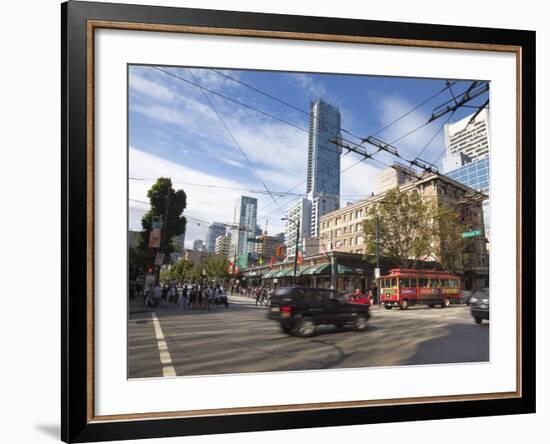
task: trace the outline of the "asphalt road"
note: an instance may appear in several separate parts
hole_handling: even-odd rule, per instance
[[[128,357],[130,378],[220,374],[338,368],[476,362],[489,361],[489,323],[475,324],[467,306],[455,306],[445,309],[439,308],[413,307],[408,310],[373,308],[367,331],[361,332],[329,326],[318,327],[316,335],[310,338],[300,338],[289,336],[282,332],[277,322],[266,319],[267,307],[253,305],[254,301],[240,297],[230,298],[230,308],[221,307],[210,311],[184,311],[168,308],[130,313],[128,331],[129,346]]]

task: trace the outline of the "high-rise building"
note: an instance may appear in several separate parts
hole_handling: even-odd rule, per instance
[[[255,253],[260,257],[269,258],[276,255],[276,248],[283,243],[276,237],[267,235],[267,232],[256,237],[256,242],[254,246]]]
[[[445,134],[445,140],[447,152],[447,156],[453,153],[460,152],[466,154],[473,162],[484,158],[489,157],[490,142],[489,119],[489,113],[487,109],[483,109],[471,122],[473,114],[466,117],[457,122],[450,124],[446,124],[444,128]]]
[[[489,170],[489,157],[477,161],[468,163],[451,171],[446,172],[446,176],[485,194],[489,196],[483,203],[483,213],[485,233],[486,238],[490,239],[490,193]],[[486,247],[490,247],[488,243]]]
[[[214,249],[215,254],[220,254],[226,257],[230,256],[231,246],[231,236],[230,232],[225,234],[217,237],[215,243],[215,251]]]
[[[206,242],[205,247],[207,252],[214,253],[215,249],[216,238],[225,234],[226,234],[226,225],[222,223],[218,222],[214,222],[209,225],[206,236]]]
[[[339,201],[339,197],[335,196],[321,195],[320,196],[316,196],[311,199],[311,221],[310,225],[309,236],[305,237],[313,237],[315,238],[319,236],[319,226],[321,218],[325,215],[340,208]]]
[[[320,218],[326,213],[339,208],[340,190],[340,162],[341,148],[335,142],[341,140],[341,116],[337,107],[321,100],[315,100],[310,107],[307,179],[307,196],[312,204],[312,212],[310,220],[310,231],[308,237],[318,235]]]
[[[304,239],[310,237],[312,209],[312,204],[310,200],[306,199],[300,199],[291,206],[288,209],[286,213],[285,232],[284,239],[288,254],[293,257],[295,249],[296,237],[298,234],[298,221],[300,226],[299,235],[299,241]]]
[[[237,256],[246,253],[254,252],[254,242],[250,242],[248,238],[255,238],[257,227],[257,205],[258,203],[256,198],[245,196],[241,196],[236,203],[234,219],[234,223],[235,227],[232,231],[231,238],[231,250],[233,255],[236,251]]]
[[[193,243],[193,251],[199,251],[201,252],[206,251],[205,248],[204,241],[201,239],[196,239]]]

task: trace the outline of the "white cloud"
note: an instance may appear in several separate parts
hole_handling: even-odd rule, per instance
[[[311,100],[315,100],[319,98],[327,97],[327,91],[324,84],[319,80],[314,80],[309,76],[305,74],[299,73],[293,73],[288,77],[294,82],[301,88],[306,96],[311,96]]]

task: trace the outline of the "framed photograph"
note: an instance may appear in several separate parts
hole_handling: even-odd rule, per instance
[[[527,31],[68,1],[62,5],[62,440],[70,443],[526,413],[535,412],[535,32]]]

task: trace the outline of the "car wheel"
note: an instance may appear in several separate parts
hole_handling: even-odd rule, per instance
[[[283,332],[289,334],[291,333],[292,328],[288,326],[284,325],[280,324],[282,325],[280,325]]]
[[[480,325],[481,323],[482,325],[482,319],[477,317],[475,319],[474,317],[476,324]]]
[[[296,336],[303,337],[309,337],[313,335],[315,330],[315,326],[312,320],[308,318],[304,318],[299,321],[295,326],[293,330],[293,331]]]
[[[436,305],[433,304],[430,304],[429,303],[428,308],[432,308]]]
[[[447,308],[450,306],[450,300],[447,298],[445,298],[443,302],[442,307]]]
[[[392,308],[392,306],[390,305],[385,305],[385,307],[387,310],[391,310]]]
[[[354,324],[354,329],[357,331],[365,331],[367,328],[367,324],[368,320],[366,316],[362,315],[360,315],[355,319]]]
[[[408,309],[409,303],[408,305],[408,300],[403,300],[400,306],[400,309],[404,310]]]

